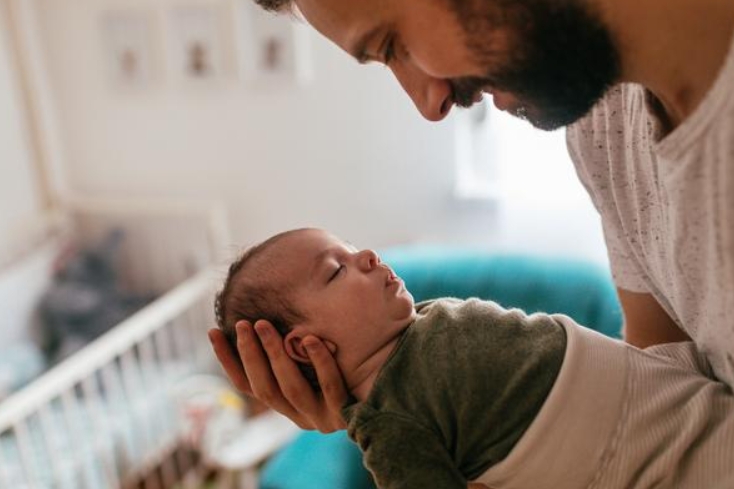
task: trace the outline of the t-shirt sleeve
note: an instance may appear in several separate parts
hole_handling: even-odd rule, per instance
[[[568,128],[566,135],[569,154],[573,162],[579,179],[585,188],[600,216],[613,279],[617,287],[633,292],[649,292],[645,273],[625,238],[623,228],[618,213],[608,207],[610,199],[604,195],[612,187],[606,176],[608,169],[604,167],[608,158],[603,152],[604,145],[595,139],[604,139],[608,129],[603,120],[606,106],[610,101],[604,101],[597,110],[600,114],[590,115]]]
[[[378,487],[382,489],[422,489],[431,488],[454,489],[466,489],[467,481],[459,471],[448,452],[434,433],[410,419],[389,413],[379,413],[364,423],[356,433],[349,433],[363,452],[365,466],[372,474]]]
[[[612,275],[615,285],[620,288],[631,292],[646,293],[650,292],[647,284],[645,280],[645,275],[640,266],[637,257],[633,255],[629,247],[623,240],[616,229],[610,231],[603,224],[605,238]]]

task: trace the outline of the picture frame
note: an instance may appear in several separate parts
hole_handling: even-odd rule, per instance
[[[310,33],[304,24],[286,15],[277,16],[264,11],[249,0],[240,0],[236,17],[236,41],[239,76],[242,80],[262,85],[293,84],[308,83],[313,77]]]
[[[149,12],[138,10],[111,10],[103,13],[100,19],[104,63],[106,67],[107,77],[112,86],[122,89],[141,89],[149,86],[157,75],[153,45],[153,29],[152,20]]]
[[[173,6],[167,14],[168,60],[173,79],[181,82],[197,84],[220,81],[226,76],[227,68],[227,53],[224,32],[224,15],[219,5],[211,4],[190,4]]]

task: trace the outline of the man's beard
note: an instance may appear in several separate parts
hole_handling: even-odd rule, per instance
[[[508,30],[513,37],[511,45],[515,52],[503,54],[506,61],[502,67],[489,70],[485,77],[470,77],[451,80],[455,104],[464,107],[471,106],[482,89],[495,89],[512,94],[521,105],[513,109],[513,113],[528,120],[533,126],[546,130],[553,130],[572,123],[584,116],[620,77],[621,63],[611,35],[600,19],[588,6],[578,5],[576,1],[531,0],[524,2],[513,0],[484,0],[485,8],[472,1],[454,0],[457,13],[466,33],[469,47],[479,60],[487,65],[498,57],[490,44],[491,32],[499,28]]]

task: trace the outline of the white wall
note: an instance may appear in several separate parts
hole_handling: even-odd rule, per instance
[[[45,198],[38,178],[30,140],[26,106],[22,97],[17,54],[11,33],[5,2],[0,0],[0,312],[0,346],[7,347],[15,342],[29,339],[37,332],[33,330],[36,303],[50,281],[51,264],[56,250],[52,243],[33,249],[40,237],[44,226]]]
[[[106,77],[100,39],[99,18],[115,4],[98,0],[39,0],[41,23],[57,97],[68,161],[67,176],[72,189],[89,194],[191,196],[198,198],[223,197],[229,205],[237,241],[249,241],[292,226],[311,224],[324,226],[356,242],[382,243],[428,236],[449,236],[461,231],[463,224],[450,209],[453,174],[450,162],[452,151],[452,125],[436,125],[422,121],[385,68],[362,68],[330,44],[313,35],[314,81],[304,86],[258,87],[232,78],[215,87],[187,87],[164,75],[149,88],[131,93],[117,90]],[[147,10],[159,24],[171,2],[159,1]],[[491,228],[490,215],[479,224]],[[211,2],[228,7],[231,2]]]
[[[43,207],[43,197],[38,182],[31,153],[25,109],[22,101],[16,61],[4,3],[0,0],[0,269],[18,253],[18,248],[23,246],[21,234],[30,229],[29,222],[36,220]]]
[[[454,197],[454,122],[434,124],[423,121],[387,70],[378,66],[362,67],[325,40],[311,34],[314,79],[310,84],[265,87],[238,81],[230,69],[230,76],[217,86],[186,86],[166,72],[165,19],[172,6],[183,4],[176,0],[35,0],[57,105],[65,150],[66,176],[71,191],[94,195],[223,198],[228,206],[236,242],[242,244],[263,238],[276,231],[300,225],[321,225],[360,245],[375,246],[420,239],[515,249],[528,242],[526,230],[538,230],[535,212],[524,204],[515,212],[499,214],[497,206],[457,202]],[[106,73],[99,21],[105,13],[123,6],[147,13],[154,25],[155,80],[145,89],[126,91],[112,85]],[[552,228],[541,232],[544,250],[553,240],[562,254],[598,255],[599,238],[593,238],[592,250],[575,248],[561,229],[566,218],[545,213],[542,218]],[[235,0],[198,0],[232,11]]]

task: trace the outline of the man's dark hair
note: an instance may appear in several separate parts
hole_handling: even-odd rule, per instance
[[[248,249],[230,265],[223,287],[216,295],[214,306],[216,321],[232,347],[236,349],[236,334],[235,325],[243,319],[253,324],[258,320],[268,320],[282,336],[287,335],[297,323],[306,320],[305,316],[292,304],[291,298],[293,291],[291,286],[286,278],[279,277],[272,261],[266,252],[280,240],[302,230],[293,230],[278,234]],[[314,369],[311,365],[298,362],[299,367],[315,391],[320,389]]]
[[[254,0],[259,6],[268,11],[279,13],[284,12],[292,12],[294,4],[294,0]]]

